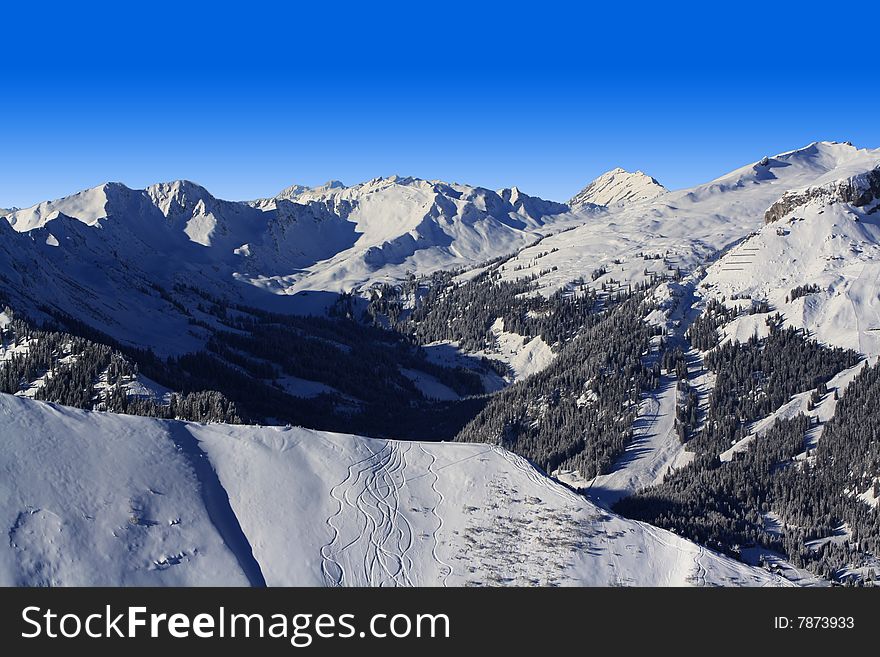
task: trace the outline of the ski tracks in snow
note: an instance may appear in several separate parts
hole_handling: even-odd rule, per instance
[[[434,561],[439,568],[440,576],[440,581],[443,587],[446,587],[448,578],[452,573],[452,567],[441,559],[438,554],[439,540],[438,536],[443,526],[443,520],[438,510],[444,501],[444,497],[437,486],[439,479],[439,475],[434,468],[436,461],[436,457],[430,452],[424,449],[422,445],[418,446],[424,454],[430,458],[428,466],[428,471],[433,477],[431,484],[431,489],[437,496],[437,504],[431,508],[431,512],[437,521],[437,526],[431,534],[432,546],[431,554]]]
[[[363,465],[375,458],[375,454],[371,451],[371,455],[354,463],[349,466],[347,476],[338,484],[331,488],[330,495],[338,503],[337,511],[327,519],[326,524],[333,530],[333,537],[326,545],[321,548],[322,564],[322,573],[327,584],[331,586],[342,586],[345,579],[345,572],[342,565],[336,558],[347,550],[356,540],[341,546],[341,517],[347,504],[344,494],[353,477],[357,480],[364,469],[369,466]],[[343,490],[343,498],[338,495],[339,490]]]
[[[705,552],[705,548],[701,545],[697,544],[698,551],[694,554],[695,578],[698,586],[707,586],[707,571],[702,562],[702,558]]]
[[[332,531],[332,539],[321,548],[322,568],[325,583],[330,586],[413,586],[416,533],[401,499],[406,480],[413,478],[407,456],[415,444],[430,460],[425,474],[434,475],[430,486],[438,502],[425,510],[436,518],[436,525],[431,534],[431,557],[438,567],[443,586],[453,569],[437,555],[438,535],[444,523],[437,509],[444,499],[437,486],[438,475],[434,466],[435,456],[416,443],[400,443],[387,440],[377,452],[367,446],[369,455],[349,466],[346,477],[329,491],[337,506],[336,511],[325,521]]]
[[[453,566],[440,556],[441,538],[447,526],[441,512],[447,501],[440,487],[440,470],[460,461],[438,465],[436,456],[430,447],[418,443],[388,441],[364,445],[369,454],[350,465],[344,478],[329,490],[336,504],[335,511],[325,520],[333,535],[320,551],[323,578],[327,586],[400,586],[429,585],[446,586],[454,573]],[[566,508],[579,508],[584,503],[581,497],[538,471],[526,460],[498,446],[487,446],[484,450],[469,454],[464,460],[472,459],[492,451],[506,462],[508,470],[528,480],[530,490],[546,500],[553,498],[563,501]],[[419,500],[417,507],[409,508],[414,499]],[[421,486],[415,495],[412,486]]]
[[[528,479],[546,491],[569,502],[574,502],[580,505],[583,501],[581,497],[564,486],[557,483],[545,475],[541,474],[538,470],[522,457],[518,456],[499,446],[493,445],[491,449],[497,453]]]

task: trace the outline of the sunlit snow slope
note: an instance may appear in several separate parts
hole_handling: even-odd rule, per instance
[[[621,168],[616,168],[601,175],[589,184],[569,201],[569,205],[575,209],[591,204],[610,206],[633,202],[648,200],[663,194],[667,191],[658,181],[640,171],[628,172]]]
[[[844,178],[871,170],[880,164],[880,150],[860,150],[848,143],[818,142],[804,148],[760,160],[703,185],[667,193],[652,199],[620,205],[594,216],[575,229],[549,237],[536,246],[523,250],[505,266],[504,277],[514,279],[537,274],[542,293],[549,295],[579,276],[584,276],[587,284],[597,287],[612,280],[624,286],[664,274],[673,274],[677,268],[686,273],[721,255],[724,251],[764,226],[766,211],[787,192]],[[593,280],[590,274],[601,268],[607,271]]]
[[[768,210],[765,225],[709,268],[699,293],[707,298],[728,299],[741,297],[768,301],[774,312],[781,312],[787,325],[806,328],[820,341],[853,349],[870,357],[880,356],[880,197],[880,156],[870,162],[875,168],[854,168],[842,176],[830,176],[816,185],[794,191],[784,196]],[[752,334],[765,332],[764,315],[738,318],[723,330],[733,339],[748,339]]]
[[[75,410],[0,394],[0,419],[4,449],[0,455],[0,519],[10,538],[0,550],[0,585],[130,584],[135,585],[379,585],[384,586],[493,584],[680,585],[697,584],[767,585],[784,584],[778,577],[707,551],[672,534],[609,514],[538,473],[522,459],[489,445],[382,441],[294,428],[199,425]]]
[[[337,295],[374,282],[402,279],[410,272],[429,273],[435,270],[471,266],[515,251],[555,231],[583,222],[591,211],[569,212],[568,206],[527,196],[515,188],[498,191],[392,176],[349,187],[336,183],[313,189],[293,187],[274,198],[248,202],[218,200],[202,187],[187,181],[156,184],[139,191],[114,182],[8,214],[0,222],[0,282],[16,308],[38,317],[45,312],[64,312],[124,343],[170,353],[193,351],[205,343],[211,321],[194,310],[201,300],[184,289],[197,288],[216,297],[280,312],[322,312]]]

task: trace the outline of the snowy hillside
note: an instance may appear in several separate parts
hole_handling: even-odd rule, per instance
[[[667,189],[656,180],[640,171],[628,172],[618,167],[603,174],[594,180],[571,199],[568,205],[573,209],[579,209],[590,204],[605,206],[611,206],[649,200],[666,193]]]
[[[321,204],[344,216],[354,230],[350,243],[339,249],[333,256],[304,268],[301,274],[261,280],[259,284],[282,289],[285,294],[308,289],[346,291],[372,282],[401,279],[408,270],[426,274],[441,269],[476,264],[496,256],[509,254],[545,235],[582,222],[584,218],[570,214],[566,206],[524,195],[516,188],[496,192],[477,187],[393,176],[389,178],[379,178],[351,187],[332,182],[319,188],[286,190],[277,198],[255,203],[262,209],[277,208],[281,213],[285,199],[301,204]]]
[[[404,277],[407,271],[425,272],[471,265],[515,251],[551,232],[582,222],[584,216],[570,214],[566,206],[526,196],[515,189],[498,192],[468,186],[393,177],[347,188],[336,182],[317,189],[288,189],[276,198],[246,203],[219,200],[199,185],[185,181],[153,185],[143,190],[132,190],[119,183],[108,183],[59,200],[12,212],[1,223],[0,272],[21,307],[39,315],[43,306],[67,313],[123,342],[175,354],[203,344],[206,334],[166,294],[180,284],[263,308],[288,312],[321,312],[334,298],[333,294],[305,296],[297,293],[309,290],[336,293],[372,282]],[[188,307],[191,302],[185,298],[176,301]]]
[[[870,175],[864,172],[839,178],[832,174],[815,186],[785,194],[767,211],[772,220],[710,267],[700,293],[707,298],[767,300],[774,311],[782,313],[788,325],[807,329],[820,341],[853,349],[871,357],[880,355],[880,219],[876,192],[876,172],[875,168]],[[752,333],[765,331],[759,316],[737,318],[724,328],[726,334],[738,339],[747,339]]]
[[[706,551],[682,536],[754,563],[763,557],[807,582],[806,570],[828,581],[869,573],[880,543],[875,502],[880,491],[870,400],[880,399],[880,370],[862,369],[880,356],[880,152],[837,142],[819,142],[753,163],[691,189],[669,191],[641,172],[610,171],[564,206],[520,193],[395,176],[353,185],[291,186],[272,198],[244,202],[222,201],[195,183],[180,181],[133,190],[115,182],[7,214],[0,222],[0,392],[0,422],[8,479],[4,496],[11,543],[0,559],[0,581],[12,583],[200,583],[360,585],[779,583],[769,574]],[[298,429],[146,419],[49,406],[33,399],[158,418],[311,427]],[[577,496],[512,454],[516,451],[585,495]],[[111,555],[113,567],[98,574],[101,555]]]
[[[193,585],[211,583],[245,584],[249,583],[207,507],[205,497],[213,493],[205,489],[164,425],[145,419],[77,411],[0,394],[0,424],[2,428],[2,522],[10,536],[0,553],[0,581],[3,585],[66,586],[81,585]]]
[[[877,220],[876,168],[880,162],[880,150],[859,150],[848,144],[823,142],[756,162],[705,185],[666,194],[651,201],[613,208],[572,231],[548,238],[504,264],[502,275],[506,281],[537,274],[538,291],[545,297],[560,289],[573,296],[585,285],[613,292],[646,281],[679,278],[659,286],[652,296],[660,305],[648,318],[665,328],[667,346],[683,348],[692,393],[702,414],[707,412],[717,378],[728,375],[705,370],[701,354],[684,338],[687,329],[712,298],[742,312],[720,329],[724,338],[744,341],[753,335],[767,336],[769,315],[780,311],[785,326],[804,327],[823,344],[851,348],[875,358],[880,350],[880,282],[876,265],[880,242]],[[688,398],[664,377],[657,388],[642,395],[632,441],[609,471],[587,481],[575,472],[557,472],[558,477],[582,488],[599,503],[610,504],[661,483],[672,471],[679,471],[694,459],[696,448],[676,436],[676,417]],[[810,392],[801,393],[777,412],[755,424],[737,449],[742,451],[777,419],[807,413],[817,423],[804,440],[813,447],[834,409],[835,397],[843,394],[855,368],[828,383],[829,393],[817,403]],[[765,313],[759,304],[768,303]]]
[[[0,584],[82,585],[86,584],[173,585],[213,584],[438,586],[475,584],[702,585],[706,584],[775,585],[787,583],[776,576],[722,557],[669,533],[604,512],[538,473],[519,457],[487,445],[393,442],[280,427],[259,428],[188,424],[73,410],[0,394],[3,440],[0,514],[11,539],[0,551]]]
[[[538,273],[542,294],[551,294],[579,276],[587,276],[587,283],[597,287],[603,285],[624,286],[675,274],[676,270],[687,273],[716,258],[724,251],[764,226],[766,210],[787,192],[874,169],[880,162],[880,150],[858,150],[850,144],[820,141],[807,147],[764,159],[736,170],[711,182],[688,189],[673,191],[645,202],[612,207],[573,230],[547,238],[538,245],[523,250],[505,266],[504,278],[510,280]]]

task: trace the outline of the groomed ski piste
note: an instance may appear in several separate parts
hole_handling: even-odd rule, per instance
[[[0,420],[5,448],[0,456],[0,518],[9,540],[0,551],[0,585],[270,585],[340,586],[625,585],[665,586],[712,585],[769,586],[790,584],[781,577],[712,552],[668,532],[614,515],[547,477],[516,455],[487,444],[399,442],[287,427],[251,427],[197,424],[83,411],[0,394]]]

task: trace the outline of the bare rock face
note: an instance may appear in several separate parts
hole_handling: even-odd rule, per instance
[[[778,220],[787,215],[794,210],[812,201],[835,202],[848,203],[856,207],[862,207],[880,198],[880,167],[864,173],[821,186],[787,192],[765,212],[765,223],[770,223]]]

